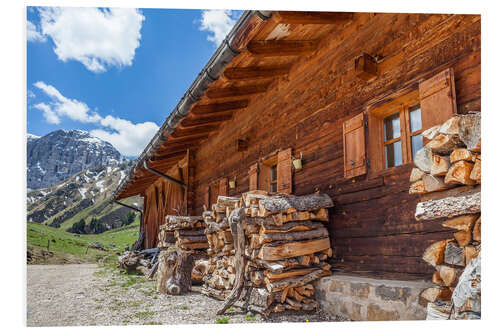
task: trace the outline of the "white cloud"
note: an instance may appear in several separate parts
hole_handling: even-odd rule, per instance
[[[144,17],[138,9],[120,8],[105,9],[93,8],[53,7],[39,7],[41,29],[43,34],[51,37],[55,45],[54,51],[60,60],[64,61],[73,60],[79,61],[89,70],[97,73],[106,71],[109,67],[114,66],[118,67],[131,65],[135,55],[135,50],[139,47],[141,36],[140,31]]]
[[[74,99],[69,99],[65,97],[53,86],[45,84],[44,82],[39,81],[34,84],[34,86],[40,89],[52,99],[51,108],[52,113],[53,113],[59,117],[65,116],[75,121],[86,123],[95,123],[102,119],[97,113],[91,112],[88,106],[84,103]],[[46,112],[44,109],[44,115]]]
[[[32,22],[28,20],[27,22],[26,33],[27,40],[31,42],[44,42],[46,41],[46,37],[42,34]]]
[[[236,18],[233,18],[233,14],[231,10],[203,10],[202,14],[200,30],[203,31],[208,31],[211,33],[207,38],[209,41],[214,42],[218,46],[222,42],[236,22]]]
[[[101,125],[109,128],[114,131],[109,131],[102,129],[96,129],[89,132],[93,135],[101,139],[109,142],[120,151],[123,155],[130,156],[135,156],[139,155],[157,131],[159,127],[154,122],[147,122],[135,124],[127,120],[111,116],[107,116],[100,122]]]
[[[60,123],[60,119],[56,113],[54,112],[50,106],[44,103],[39,103],[33,106],[35,108],[43,111],[43,115],[44,117],[47,121],[48,122],[52,124],[58,124]]]
[[[51,98],[50,104],[40,103],[33,106],[35,108],[43,111],[44,118],[50,123],[55,124],[60,124],[61,118],[66,117],[78,122],[87,123],[92,123],[103,127],[89,131],[91,134],[101,139],[109,142],[122,154],[128,156],[137,156],[152,138],[159,128],[154,122],[146,122],[134,124],[130,121],[109,115],[105,117],[100,116],[97,112],[91,112],[88,106],[83,102],[73,99],[66,98],[54,87],[40,81],[33,84]]]

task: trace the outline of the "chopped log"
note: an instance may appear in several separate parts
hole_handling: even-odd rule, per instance
[[[464,247],[465,259],[465,263],[467,266],[472,259],[477,257],[479,253],[474,246],[471,246],[469,245]]]
[[[239,202],[240,202],[240,198],[236,197],[222,196],[219,195],[217,199],[217,203],[219,206],[236,208],[237,207]]]
[[[476,193],[459,196],[448,197],[440,199],[430,200],[418,203],[416,209],[415,216],[417,220],[429,220],[446,217],[450,217],[462,215],[479,213],[481,210],[481,192],[474,192]]]
[[[455,287],[458,282],[458,280],[463,270],[444,265],[439,265],[435,268],[438,270],[440,278],[441,278],[444,283],[444,286],[453,287]]]
[[[481,159],[479,156],[475,161],[474,166],[470,174],[470,179],[474,181],[479,184],[481,184]]]
[[[439,133],[440,125],[436,125],[422,132],[422,136],[430,141],[431,140],[435,138]]]
[[[305,297],[311,297],[314,293],[315,290],[313,285],[310,284],[306,284],[306,285],[295,287],[294,291],[300,294]]]
[[[421,180],[425,172],[421,170],[418,168],[413,168],[410,175],[410,182],[412,183]]]
[[[464,161],[459,161],[451,166],[446,175],[445,180],[445,184],[457,184],[472,185],[476,182],[469,177],[474,166],[472,163]]]
[[[269,281],[267,278],[265,279],[266,283],[266,287],[269,292],[278,292],[282,290],[287,287],[293,288],[304,285],[308,284],[308,283],[317,279],[323,276],[331,275],[331,272],[322,270],[317,268],[316,270],[304,276],[288,278],[273,282]]]
[[[174,248],[170,248],[167,250],[160,251],[158,259],[159,264],[158,271],[157,290],[161,293],[166,293],[174,295],[179,295],[191,290],[192,283],[191,274],[194,263],[193,256],[187,253],[180,252]]]
[[[470,150],[476,152],[481,152],[481,116],[479,112],[474,114],[469,114],[461,116],[459,123],[459,132],[458,134],[460,139],[466,146]]]
[[[414,163],[417,167],[418,168],[424,172],[430,173],[433,161],[432,162],[432,157],[433,155],[431,149],[426,146],[424,146],[424,147],[416,152],[414,159]]]
[[[202,243],[208,242],[206,237],[205,234],[201,234],[203,235],[191,235],[179,236],[177,237],[181,244],[186,245],[184,244],[198,243]]]
[[[326,222],[330,221],[329,220],[328,210],[325,208],[320,208],[319,210],[312,212],[311,213],[311,220]]]
[[[174,229],[187,229],[196,227],[196,224],[203,221],[203,220],[202,216],[180,216],[169,215],[165,216],[165,224],[167,228]]]
[[[442,177],[437,177],[429,174],[425,174],[423,177],[423,181],[424,187],[426,193],[440,191],[446,190],[450,188],[450,185],[446,184],[444,182]]]
[[[323,228],[325,226],[320,222],[304,221],[290,222],[283,225],[278,226],[274,225],[263,225],[260,229],[260,235],[264,234],[273,233],[299,232],[300,231],[309,231],[315,229]]]
[[[471,230],[474,223],[479,217],[479,215],[477,214],[467,214],[469,215],[464,215],[452,218],[453,219],[448,220],[441,224],[445,227],[452,228],[458,230]]]
[[[449,155],[455,148],[460,147],[461,144],[458,138],[458,136],[454,135],[439,134],[435,137],[426,145],[433,153]]]
[[[444,260],[445,251],[447,243],[451,241],[452,240],[444,240],[433,243],[424,251],[423,257],[423,260],[430,264],[430,265],[435,266],[442,264]]]
[[[305,266],[309,266],[309,265],[311,261],[311,256],[307,255],[303,255],[305,256],[296,257],[298,258],[298,262],[302,265]]]
[[[267,198],[269,196],[267,191],[259,190],[251,190],[253,191],[249,191],[242,194],[242,200],[245,206],[245,207],[249,207],[253,204],[258,204],[259,200]]]
[[[455,117],[450,118],[441,125],[439,129],[439,133],[443,134],[452,135],[458,135],[459,133],[459,126],[460,116],[453,116]]]
[[[291,269],[292,268],[301,266],[301,263],[295,258],[289,258],[291,259],[286,259],[272,262],[264,261],[266,260],[254,259],[254,260],[258,265],[273,272],[281,272],[287,269]]]
[[[431,167],[431,175],[436,176],[445,176],[447,173],[450,167],[450,157],[446,156],[443,156],[435,154],[434,156],[433,154],[433,163]]]
[[[481,217],[479,217],[477,221],[475,223],[472,234],[473,234],[473,240],[479,242],[481,242]]]
[[[426,193],[424,182],[423,180],[418,180],[410,185],[409,192],[409,194],[422,194]]]
[[[273,233],[263,234],[258,236],[258,240],[259,244],[262,244],[277,241],[293,241],[308,240],[317,238],[328,237],[328,230],[324,227],[308,231],[303,231],[283,233]]]
[[[325,254],[329,257],[332,257],[333,253],[332,249],[330,248],[327,249],[322,251],[321,252]]]
[[[321,194],[317,193],[303,196],[281,195],[267,198],[259,201],[259,216],[266,216],[277,213],[283,213],[291,210],[298,211],[306,211],[317,210],[321,208],[326,208],[333,207],[333,202],[327,194]]]
[[[463,247],[471,242],[472,238],[471,231],[469,230],[463,230],[455,233],[454,232],[454,236],[459,246]]]
[[[444,259],[445,264],[460,266],[465,266],[465,257],[462,248],[456,244],[452,242],[450,242],[446,244]]]
[[[279,260],[285,258],[289,258],[321,251],[326,249],[330,247],[330,242],[329,238],[322,238],[308,241],[287,243],[274,246],[267,244],[263,245],[258,254],[258,258],[264,260]]]
[[[426,320],[448,320],[450,317],[452,309],[452,303],[450,302],[429,302],[427,305],[427,315]]]
[[[287,271],[280,273],[266,272],[265,275],[268,279],[268,280],[272,282],[276,280],[280,280],[286,278],[294,277],[298,276],[302,276],[310,273],[317,269],[318,268],[312,267],[310,268],[296,269]]]
[[[445,282],[442,280],[438,271],[434,271],[432,278],[432,282],[435,284],[437,284],[443,286],[445,285]]]
[[[271,304],[273,300],[273,296],[267,289],[263,288],[252,288],[252,289],[248,298],[248,303],[257,306],[264,308],[268,308]]]
[[[468,149],[464,148],[456,148],[458,149],[454,149],[450,156],[450,162],[453,164],[459,161],[473,161],[473,155]]]
[[[257,270],[259,271],[254,271],[250,272],[250,280],[257,286],[259,286],[263,284],[264,282],[264,275],[263,271]]]
[[[193,250],[198,249],[206,249],[209,247],[207,241],[203,241],[205,242],[201,242],[185,243],[178,244],[178,246],[184,248]]]
[[[452,293],[450,289],[445,287],[431,287],[426,289],[425,289],[421,292],[420,297],[421,297],[429,302],[443,301],[447,301],[451,300],[451,297]]]

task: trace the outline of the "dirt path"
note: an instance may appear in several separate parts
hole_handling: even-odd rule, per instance
[[[184,324],[207,323],[211,324],[222,321],[232,323],[279,322],[290,322],[323,321],[330,320],[317,310],[310,313],[283,313],[274,315],[267,319],[262,318],[259,314],[249,314],[234,309],[224,316],[215,315],[222,302],[203,295],[199,292],[200,287],[194,285],[192,293],[182,296],[164,295],[157,293],[154,281],[147,281],[141,276],[137,276],[122,274],[116,270],[102,267],[92,264],[81,264],[79,265],[28,265],[27,316],[27,326],[69,326],[92,325],[126,325],[149,324]]]

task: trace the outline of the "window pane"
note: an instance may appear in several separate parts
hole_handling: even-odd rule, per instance
[[[385,145],[386,167],[387,168],[398,166],[402,164],[402,156],[401,141],[398,141],[391,144]]]
[[[422,129],[421,111],[420,106],[419,104],[418,104],[411,107],[410,108],[410,130],[412,133],[421,129]]]
[[[277,183],[271,183],[270,186],[270,192],[277,192]]]
[[[416,152],[422,148],[423,146],[423,142],[422,135],[420,134],[418,135],[413,136],[412,135],[411,140],[412,156],[415,156]]]
[[[270,177],[271,182],[277,180],[277,166],[275,165],[271,167],[270,172],[271,170]]]
[[[385,118],[384,123],[385,141],[391,140],[391,139],[400,137],[400,120],[399,113],[395,114]]]

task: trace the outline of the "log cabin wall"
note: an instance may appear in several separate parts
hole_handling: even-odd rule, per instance
[[[165,215],[185,215],[184,210],[186,201],[182,194],[182,189],[179,185],[167,180],[163,178],[158,178],[155,182],[144,191],[144,212],[143,216],[144,222],[143,226],[145,231],[144,248],[153,248],[157,246],[159,226],[165,223]],[[188,178],[188,159],[187,157],[168,170],[167,175],[182,181]]]
[[[330,211],[329,231],[334,251],[334,270],[391,278],[427,278],[433,271],[421,258],[423,250],[435,241],[451,237],[452,233],[440,225],[415,221],[414,214],[419,197],[408,195],[410,163],[381,173],[374,177],[372,172],[349,180],[344,179],[343,142],[342,125],[344,121],[366,110],[367,106],[381,100],[401,89],[411,87],[417,88],[419,80],[426,79],[447,68],[454,69],[457,109],[459,113],[480,109],[480,15],[385,14],[355,13],[351,24],[332,33],[322,41],[314,54],[302,57],[291,69],[288,76],[273,82],[267,92],[252,100],[246,109],[236,114],[205,141],[193,155],[192,165],[193,173],[191,212],[201,214],[208,186],[224,177],[236,180],[236,189],[228,189],[228,195],[236,195],[249,190],[248,169],[260,159],[280,149],[292,148],[293,156],[303,155],[303,170],[293,173],[293,193],[298,195],[311,193],[317,190],[327,193],[333,198],[336,206]],[[354,59],[364,52],[375,56],[378,62],[378,76],[373,80],[365,81],[357,77],[354,68]],[[244,137],[248,145],[246,150],[238,151],[237,141]]]

